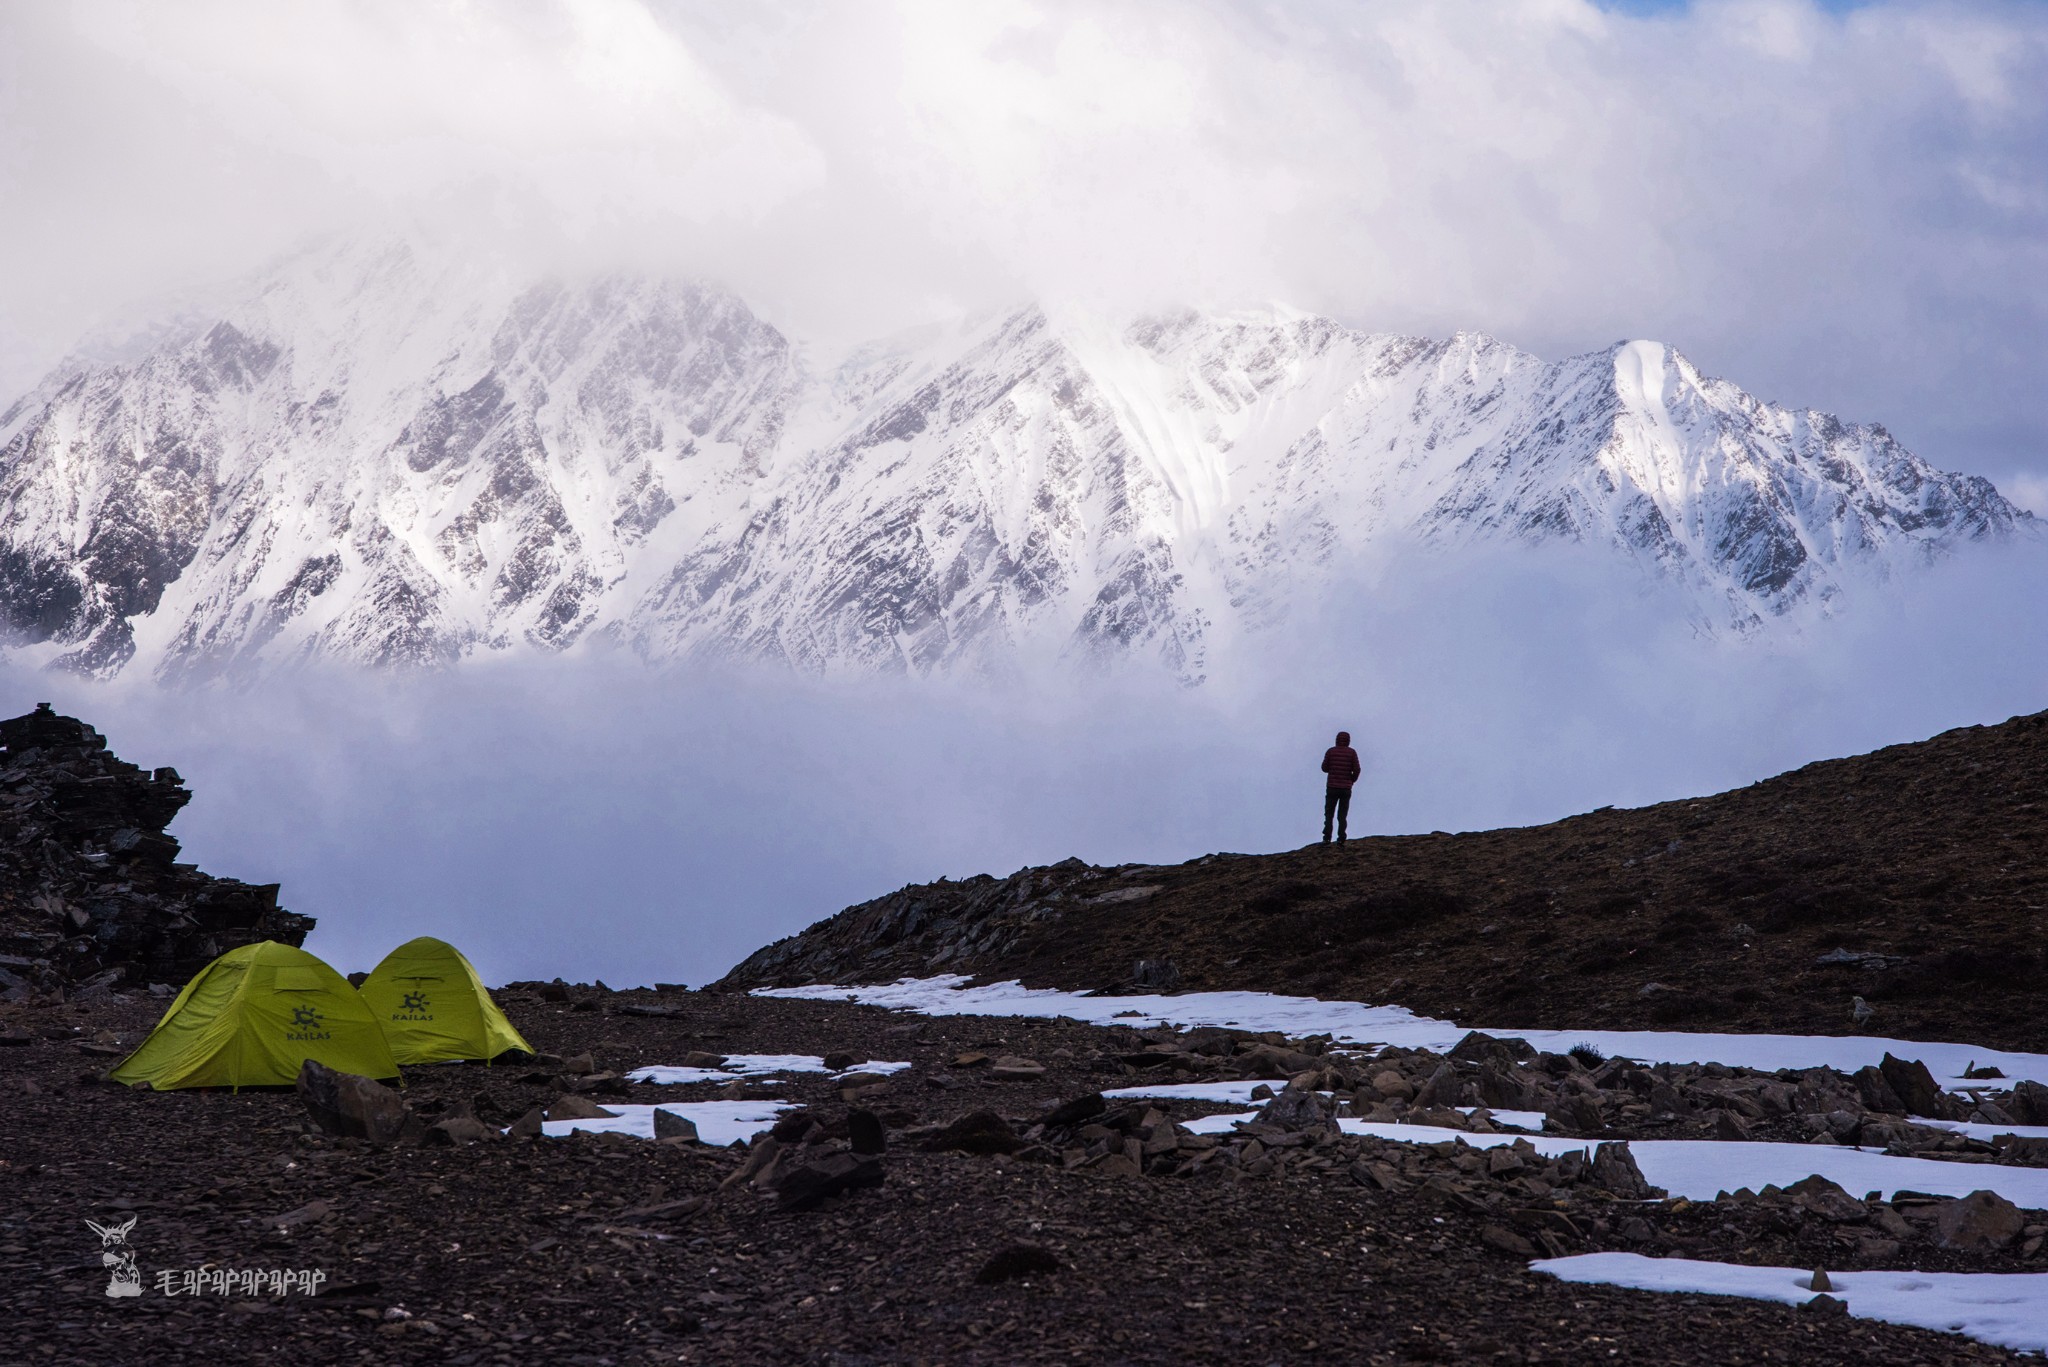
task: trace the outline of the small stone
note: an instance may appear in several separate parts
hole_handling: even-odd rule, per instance
[[[598,1072],[592,1053],[586,1052],[567,1058],[562,1065],[562,1072],[575,1076],[585,1076]]]
[[[1036,1245],[1018,1243],[1005,1246],[989,1258],[976,1273],[976,1282],[986,1285],[1049,1274],[1061,1270],[1062,1264],[1051,1251]]]
[[[1536,1256],[1536,1249],[1528,1240],[1499,1224],[1487,1224],[1480,1232],[1481,1241],[1490,1247],[1520,1258],[1532,1258]]]
[[[995,1059],[989,1074],[993,1079],[1008,1081],[1028,1081],[1042,1078],[1046,1072],[1045,1066],[1037,1061],[1016,1056],[1005,1056]]]
[[[544,1133],[543,1124],[546,1118],[543,1108],[535,1107],[525,1113],[509,1127],[508,1132],[512,1136],[522,1138],[538,1138]]]
[[[992,1062],[991,1056],[981,1052],[973,1051],[968,1051],[955,1056],[951,1065],[958,1068],[974,1068],[983,1066]]]
[[[271,1226],[282,1231],[289,1231],[304,1225],[313,1224],[325,1219],[332,1211],[331,1203],[324,1200],[315,1200],[275,1218],[269,1222]]]
[[[1824,1270],[1815,1270],[1810,1278],[1802,1284],[1805,1288],[1818,1292],[1831,1292],[1835,1288]]]
[[[1371,1080],[1371,1086],[1380,1097],[1389,1100],[1411,1100],[1415,1093],[1415,1089],[1401,1074],[1391,1069],[1386,1069],[1375,1074]]]
[[[453,1116],[439,1121],[428,1127],[426,1137],[428,1143],[454,1146],[463,1146],[495,1138],[496,1131],[473,1116]]]
[[[1716,1139],[1726,1142],[1745,1142],[1753,1138],[1749,1127],[1734,1111],[1722,1110],[1716,1113],[1715,1126]]]
[[[823,1066],[830,1072],[842,1073],[868,1061],[866,1056],[848,1051],[837,1051],[824,1055],[822,1059]]]
[[[1820,1294],[1801,1304],[1800,1310],[1830,1316],[1846,1316],[1848,1312],[1847,1302],[1826,1294]]]
[[[714,1070],[723,1068],[728,1061],[728,1057],[721,1054],[693,1050],[685,1054],[680,1067]]]

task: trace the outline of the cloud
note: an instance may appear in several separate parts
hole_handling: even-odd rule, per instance
[[[0,387],[21,388],[92,320],[153,289],[238,274],[309,233],[403,214],[579,265],[628,264],[724,278],[797,333],[843,340],[1031,293],[1134,306],[1279,298],[1371,328],[1491,331],[1550,356],[1655,335],[1764,396],[1882,421],[1945,466],[2048,469],[2048,404],[2035,365],[2047,337],[2048,10],[2032,5],[1706,0],[1630,13],[1578,0],[1450,0],[1429,6],[1056,0],[950,3],[659,5],[630,0],[157,5],[91,0],[0,11],[0,187],[16,205],[0,230]]]
[[[1265,662],[1197,691],[1149,673],[1050,688],[648,670],[605,658],[512,662],[413,678],[312,671],[254,693],[178,692],[0,671],[11,697],[45,698],[99,726],[124,759],[180,768],[196,795],[171,828],[207,872],[283,884],[284,905],[322,918],[311,947],[345,969],[364,968],[412,934],[437,933],[465,947],[491,981],[531,976],[704,982],[764,943],[908,882],[996,873],[1076,855],[1097,863],[1176,861],[1209,852],[1290,849],[1314,839],[1320,821],[1320,754],[1337,728],[1353,731],[1367,767],[1351,817],[1359,834],[1487,828],[1727,789],[1809,762],[2042,708],[2048,604],[2039,593],[2048,547],[2024,542],[1946,564],[1795,643],[1700,638],[1626,567],[1566,548],[1386,560],[1245,659]]]

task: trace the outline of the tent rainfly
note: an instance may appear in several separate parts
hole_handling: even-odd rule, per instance
[[[508,1050],[534,1052],[489,995],[467,958],[450,944],[432,937],[419,937],[396,948],[373,969],[359,989],[385,1033],[395,1058],[403,1064],[482,1059],[487,1061]]]
[[[291,945],[265,940],[233,949],[213,960],[186,985],[146,1040],[108,1075],[122,1083],[145,1082],[157,1091],[199,1087],[292,1085],[309,1057],[337,1070],[375,1078],[397,1077],[400,1071],[374,1014],[346,979],[317,957]]]

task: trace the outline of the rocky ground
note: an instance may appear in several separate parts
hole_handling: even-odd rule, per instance
[[[723,987],[873,982],[945,971],[1064,988],[1249,989],[1403,1005],[1419,1012],[1493,1028],[1681,1028],[1955,1039],[2024,1050],[2048,1049],[2048,713],[1804,768],[1733,792],[1630,810],[1604,809],[1535,828],[1363,839],[1271,855],[1209,855],[1179,866],[1094,868],[1075,860],[1010,875],[914,886],[850,909],[753,955],[724,979]],[[1320,817],[1314,772],[1302,791],[1305,835]],[[1851,1013],[1859,995],[1873,1014],[1858,1022]]]
[[[1982,1363],[2016,1356],[1962,1339],[1779,1305],[1565,1285],[1526,1270],[1530,1256],[1614,1248],[1803,1267],[2048,1271],[2048,1216],[1984,1202],[1868,1201],[1822,1182],[1704,1202],[1658,1199],[1615,1148],[1598,1162],[1337,1136],[1330,1110],[1490,1128],[1457,1105],[1542,1109],[1568,1134],[1852,1139],[1971,1162],[2038,1162],[2024,1149],[1975,1144],[1904,1123],[1925,1077],[1905,1061],[1850,1077],[1821,1070],[1782,1075],[1547,1056],[1480,1038],[1445,1056],[1396,1051],[1368,1061],[1307,1041],[1206,1031],[1169,1034],[1003,1018],[914,1018],[847,1004],[526,984],[500,995],[541,1060],[409,1069],[406,1094],[420,1140],[380,1145],[321,1132],[294,1091],[151,1094],[96,1080],[163,1007],[142,993],[0,1005],[0,1305],[14,1332],[0,1338],[0,1363],[220,1360],[406,1363],[1364,1363]],[[526,1137],[542,1111],[735,1095],[797,1102],[771,1135],[738,1149],[616,1136]],[[1195,1136],[1176,1124],[1219,1108],[1196,1103],[1090,1101],[1102,1089],[1187,1077],[1280,1081],[1260,1127],[1233,1135]],[[685,1063],[691,1054],[834,1053],[845,1073],[663,1088],[624,1080],[635,1066]],[[164,1297],[157,1274],[209,1266],[324,1270],[324,1295]],[[145,1296],[110,1301],[93,1221],[130,1219]],[[2018,1119],[2048,1098],[1990,1080],[1979,1104]],[[870,1060],[913,1065],[886,1079],[859,1066]]]
[[[41,705],[26,715],[0,721],[0,1001],[19,1000],[56,986],[76,996],[110,992],[117,984],[181,983],[223,951],[267,938],[300,945],[315,921],[277,906],[278,887],[212,877],[177,859],[179,844],[164,828],[193,797],[174,768],[145,770],[112,754],[96,729]]]

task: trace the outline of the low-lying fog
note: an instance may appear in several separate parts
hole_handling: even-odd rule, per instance
[[[439,675],[369,676],[331,669],[281,675],[252,691],[183,691],[6,671],[16,713],[45,698],[98,726],[125,759],[179,768],[197,796],[170,829],[208,873],[283,883],[282,902],[321,921],[308,946],[345,971],[365,967],[412,934],[438,933],[466,949],[490,982],[529,977],[704,983],[762,944],[906,882],[1007,871],[1072,855],[1097,863],[1178,861],[1213,850],[1274,851],[1315,840],[1320,822],[1320,754],[1340,726],[1353,732],[1366,766],[1352,814],[1353,834],[1487,828],[1726,789],[1805,763],[2048,707],[2048,623],[2041,546],[1976,552],[1792,637],[1706,640],[1677,620],[1673,604],[1562,553],[1471,556],[1373,575],[1355,600],[1300,609],[1296,626],[1233,653],[1241,665],[1192,690],[1143,672],[1077,681],[1070,672],[1027,682],[803,678],[773,671],[657,671],[619,657],[485,661]]]

